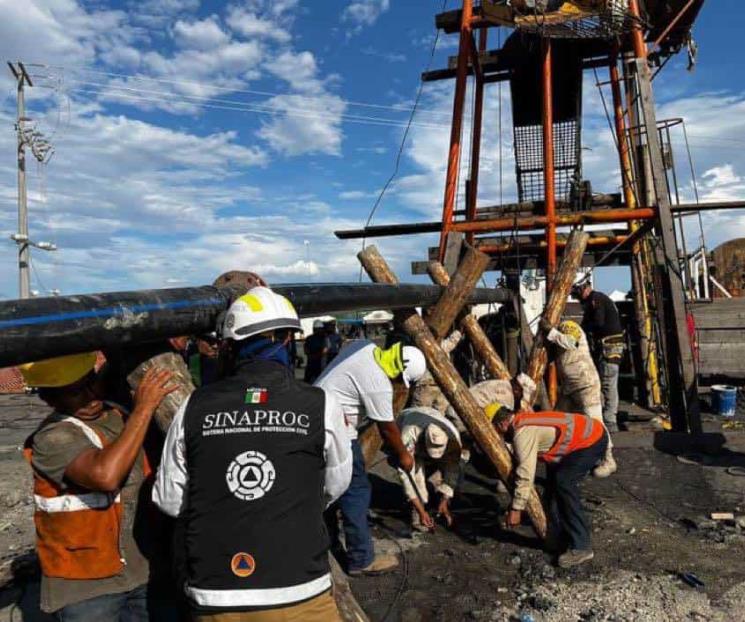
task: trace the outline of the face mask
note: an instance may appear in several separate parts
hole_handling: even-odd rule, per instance
[[[291,367],[291,363],[289,353],[283,342],[273,342],[270,338],[261,338],[243,346],[239,351],[238,360],[267,360],[277,362],[287,367]]]

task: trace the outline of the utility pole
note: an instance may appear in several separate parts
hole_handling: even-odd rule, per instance
[[[25,124],[32,120],[25,116],[25,86],[33,87],[31,79],[22,62],[18,61],[15,65],[9,61],[8,65],[17,83],[17,119],[16,123],[17,139],[17,155],[18,171],[17,175],[18,189],[18,233],[11,235],[11,239],[15,241],[18,247],[19,287],[19,294],[21,299],[31,297],[30,278],[30,247],[34,246],[40,249],[49,251],[56,250],[56,246],[48,242],[35,243],[29,239],[25,147],[29,146],[37,160],[43,163],[47,161],[53,152],[53,148],[41,135],[32,128],[28,128]]]

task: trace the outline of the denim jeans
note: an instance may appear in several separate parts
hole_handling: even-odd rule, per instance
[[[147,585],[142,585],[128,592],[113,594],[107,594],[67,606],[54,614],[60,622],[149,622]]]
[[[603,419],[606,426],[610,431],[617,431],[617,415],[619,400],[618,386],[620,366],[605,360],[601,360],[599,369],[602,387],[603,403]]]
[[[333,547],[338,545],[338,524],[336,518],[336,509],[341,510],[346,546],[347,570],[359,570],[369,565],[374,560],[374,549],[368,519],[368,513],[371,497],[371,485],[365,469],[364,459],[359,442],[356,439],[352,441],[353,467],[351,482],[347,490],[334,505],[329,508],[326,513],[326,522]]]
[[[608,435],[605,431],[603,437],[590,447],[573,452],[557,463],[547,465],[547,487],[550,528],[554,537],[561,539],[568,539],[569,548],[576,550],[591,550],[591,536],[590,523],[583,509],[580,495],[579,484],[604,457],[608,446]]]

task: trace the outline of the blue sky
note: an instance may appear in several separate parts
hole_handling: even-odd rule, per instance
[[[28,62],[38,85],[28,91],[29,114],[41,130],[53,135],[56,153],[46,167],[28,164],[32,238],[56,242],[57,253],[34,252],[33,288],[43,293],[55,287],[66,293],[205,284],[227,269],[255,269],[271,282],[357,280],[359,241],[337,242],[331,231],[362,226],[382,185],[393,170],[402,134],[434,37],[434,14],[442,8],[442,0],[232,0],[228,2],[189,0],[33,0],[23,3],[1,0],[0,51],[4,59]],[[672,61],[655,83],[661,118],[683,116],[688,123],[700,192],[704,200],[745,197],[745,98],[739,41],[745,9],[733,0],[709,1],[694,32],[701,49],[696,72],[686,72],[684,54]],[[438,219],[441,209],[452,94],[450,83],[427,84],[402,156],[400,172],[376,214],[375,223]],[[14,90],[8,74],[0,79],[0,228],[1,296],[16,296],[15,246],[7,238],[16,228]],[[610,136],[591,74],[585,76],[585,169],[596,190],[617,191],[618,179]],[[480,204],[497,203],[500,153],[496,139],[499,102],[497,86],[488,87]],[[434,235],[376,241],[402,278],[410,281],[409,261],[423,259]],[[710,245],[745,234],[742,212],[705,217],[705,232]],[[512,142],[507,132],[502,145],[505,201],[514,197]],[[439,39],[434,66],[442,67],[457,45],[456,36]],[[601,275],[602,290],[628,286],[625,271],[610,270]],[[508,88],[502,91],[503,124],[509,128]],[[681,174],[684,198],[693,196],[690,174]],[[688,234],[690,245],[699,237],[692,221]]]

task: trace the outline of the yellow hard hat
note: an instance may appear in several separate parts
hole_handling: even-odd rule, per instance
[[[579,324],[571,320],[567,320],[560,323],[558,327],[559,332],[568,336],[572,337],[575,341],[580,342],[582,334],[582,330]]]
[[[62,356],[25,364],[18,366],[28,387],[55,388],[68,386],[80,380],[94,369],[96,360],[96,352],[85,353]]]
[[[496,419],[497,423],[508,418],[514,414],[514,411],[510,408],[498,402],[492,402],[483,409],[490,422],[494,423]]]

